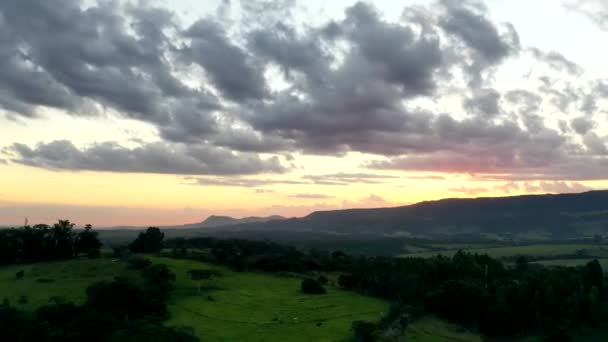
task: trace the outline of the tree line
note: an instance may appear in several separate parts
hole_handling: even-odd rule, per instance
[[[82,254],[87,255],[92,258],[99,257],[102,245],[99,240],[97,232],[93,230],[92,225],[86,225],[83,230],[77,232],[73,229],[75,225],[68,220],[60,220],[51,226],[45,224],[0,230],[0,264],[25,263],[55,260],[65,260]]]
[[[120,262],[124,262],[128,268],[138,271],[138,276],[131,278],[116,277],[110,281],[103,281],[93,284],[86,289],[86,299],[83,304],[77,305],[62,298],[56,297],[50,298],[48,304],[39,308],[33,313],[20,311],[6,298],[0,305],[0,341],[33,342],[133,342],[137,341],[180,342],[195,342],[199,341],[190,327],[165,327],[162,322],[168,318],[167,304],[176,277],[166,265],[158,264],[154,265],[148,259],[125,254]],[[89,224],[82,231],[74,232],[74,225],[68,221],[61,220],[53,226],[38,225],[0,231],[0,251],[2,255],[1,263],[20,263],[68,259],[83,254],[98,258],[101,245],[94,230]],[[128,246],[128,250],[138,253],[145,252],[153,253],[162,250],[163,235],[158,228],[149,228]],[[15,282],[24,277],[23,272],[17,272]]]
[[[313,275],[328,272],[340,274],[336,285],[362,294],[384,298],[393,303],[389,319],[382,322],[357,322],[354,327],[363,341],[373,341],[372,336],[382,336],[390,326],[394,328],[396,322],[407,322],[407,318],[427,313],[435,315],[480,332],[487,336],[502,337],[518,337],[530,335],[551,337],[559,336],[567,341],[567,332],[587,327],[596,328],[608,323],[608,305],[603,271],[599,262],[594,260],[581,267],[547,267],[530,263],[524,258],[519,258],[514,265],[507,265],[486,255],[472,254],[460,251],[452,257],[438,256],[430,259],[357,256],[350,256],[340,251],[322,252],[313,250],[306,252],[272,242],[208,238],[171,239],[165,244],[172,249],[168,255],[178,258],[187,258],[227,265],[236,270],[260,270],[268,272],[295,272]]]

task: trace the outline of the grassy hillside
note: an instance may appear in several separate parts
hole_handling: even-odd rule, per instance
[[[12,305],[27,311],[34,310],[43,305],[47,304],[50,297],[62,297],[69,301],[82,304],[86,296],[86,288],[93,283],[103,280],[112,280],[116,275],[129,278],[138,277],[139,273],[126,269],[124,263],[114,262],[110,259],[91,260],[85,259],[83,260],[76,260],[7,266],[0,267],[0,300],[8,299]],[[22,270],[26,273],[23,279],[17,281],[15,274]],[[20,296],[26,296],[27,303],[19,303]]]
[[[352,341],[351,325],[354,320],[365,319],[374,320],[379,319],[388,306],[387,302],[330,287],[326,295],[306,295],[299,292],[300,279],[252,273],[237,273],[222,267],[208,265],[193,261],[161,258],[152,258],[154,262],[168,264],[177,276],[175,288],[170,304],[171,319],[166,324],[174,326],[186,325],[194,327],[197,334],[205,341]],[[205,268],[220,270],[223,276],[205,282],[206,286],[199,295],[197,288],[197,284],[187,276],[187,270]]]

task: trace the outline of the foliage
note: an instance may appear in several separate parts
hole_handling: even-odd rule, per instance
[[[327,293],[326,289],[317,281],[312,279],[307,278],[307,279],[302,280],[301,285],[301,289],[302,293],[311,294],[323,294]]]
[[[129,247],[132,252],[137,253],[156,253],[160,252],[163,248],[163,243],[164,235],[159,228],[153,227],[149,227],[145,232],[141,232],[135,240],[131,243]]]
[[[74,244],[74,249],[76,254],[87,254],[91,258],[99,257],[99,250],[102,245],[98,237],[98,232],[94,231],[91,225],[87,224],[83,231],[79,232],[76,236]]]
[[[88,254],[92,250],[97,250],[102,246],[97,237],[97,232],[93,231],[92,227],[88,224],[85,230],[77,234],[74,231],[74,224],[67,220],[60,220],[51,227],[44,224],[40,224],[33,226],[26,226],[18,228],[0,230],[0,264],[25,263],[55,260],[63,260],[71,258],[80,253]]]
[[[121,277],[111,281],[104,281],[91,285],[87,290],[86,302],[79,306],[60,297],[52,297],[47,304],[37,309],[34,316],[24,314],[10,306],[7,299],[0,308],[0,341],[78,342],[83,341],[93,342],[142,341],[195,342],[199,339],[191,333],[193,329],[164,327],[161,320],[166,314],[166,307],[174,276],[165,265],[153,265],[142,270],[143,284],[135,284]]]

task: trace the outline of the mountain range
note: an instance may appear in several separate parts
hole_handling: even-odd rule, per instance
[[[578,194],[532,195],[467,199],[447,199],[423,202],[417,204],[392,208],[356,209],[315,212],[303,218],[281,219],[250,222],[222,219],[212,219],[213,224],[205,227],[227,231],[274,231],[307,232],[338,234],[356,234],[422,236],[427,237],[451,235],[480,234],[495,234],[503,236],[514,236],[533,233],[551,237],[566,238],[608,232],[608,191],[592,191]],[[229,225],[219,224],[226,221]]]

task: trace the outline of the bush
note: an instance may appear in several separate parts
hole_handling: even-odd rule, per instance
[[[97,259],[101,257],[101,254],[99,249],[92,249],[87,253],[87,257],[90,259]]]
[[[357,341],[362,342],[372,342],[374,339],[374,333],[377,329],[377,324],[367,321],[354,321],[352,325],[352,329],[355,335]]]
[[[128,268],[139,270],[145,269],[151,265],[151,261],[147,259],[139,257],[132,257],[127,260],[128,266]]]
[[[315,280],[311,279],[304,279],[301,284],[301,290],[303,293],[310,294],[324,294],[327,292],[319,282]]]
[[[322,275],[319,276],[317,281],[322,285],[327,285],[329,281],[329,280],[326,276]]]
[[[54,279],[46,278],[38,278],[36,281],[39,283],[53,283],[55,280]]]

